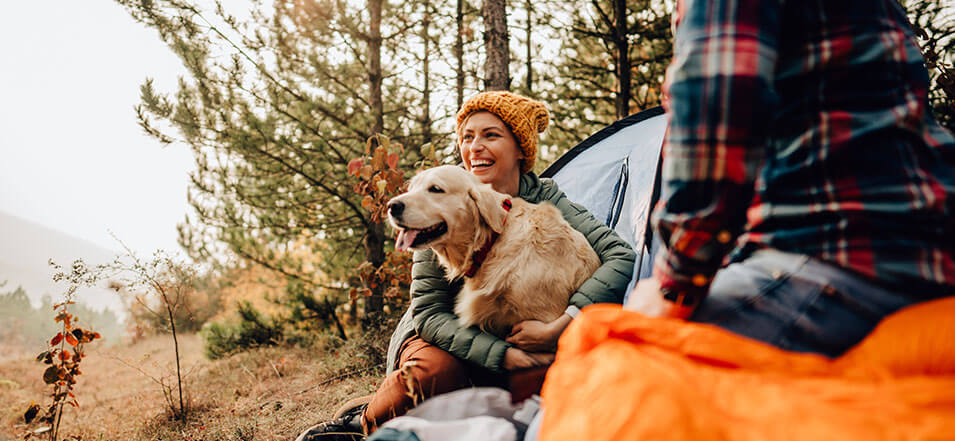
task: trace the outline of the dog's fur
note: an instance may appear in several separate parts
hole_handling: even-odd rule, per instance
[[[496,191],[462,168],[454,166],[441,166],[421,172],[412,179],[408,192],[389,201],[389,219],[399,234],[396,243],[399,249],[432,249],[445,269],[449,280],[463,276],[472,264],[472,258],[494,232],[500,233],[474,277],[466,277],[464,285],[456,300],[455,312],[463,326],[477,325],[484,331],[503,337],[507,335],[515,323],[531,319],[549,322],[559,317],[567,307],[569,296],[601,265],[598,257],[584,236],[565,221],[557,208],[548,203],[532,204],[518,198],[511,198],[513,207],[508,211],[501,205],[508,196]],[[446,231],[424,243],[414,243],[443,231],[442,224],[446,224]],[[436,230],[418,238],[420,231],[436,226]]]

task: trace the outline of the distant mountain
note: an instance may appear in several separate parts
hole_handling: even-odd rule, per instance
[[[53,269],[47,264],[51,258],[58,264],[68,269],[75,259],[83,259],[86,263],[94,265],[111,261],[117,253],[84,240],[0,211],[0,283],[7,281],[6,285],[0,288],[0,292],[9,292],[21,285],[35,305],[43,295],[49,295],[56,301],[66,289],[66,283],[55,283],[52,279]],[[95,309],[108,308],[124,316],[120,299],[116,293],[105,288],[88,288],[79,290],[75,298]]]

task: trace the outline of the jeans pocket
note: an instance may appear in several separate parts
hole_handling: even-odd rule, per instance
[[[789,279],[792,273],[783,271],[769,271],[743,262],[731,265],[718,273],[710,289],[710,293],[693,317],[694,321],[701,321],[718,325],[728,321],[735,321],[743,310],[761,306],[767,303],[775,303],[766,299]]]
[[[768,343],[783,347],[787,344],[785,338],[809,298],[819,295],[813,283],[794,277],[800,268],[791,269],[781,266],[751,264],[745,262],[727,267],[712,285],[710,294],[691,319],[695,321],[713,324],[735,333]]]

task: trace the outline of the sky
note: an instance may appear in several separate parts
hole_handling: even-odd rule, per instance
[[[6,1],[0,19],[0,194],[0,210],[80,238],[112,250],[121,249],[109,232],[113,233],[139,254],[147,257],[156,249],[178,251],[176,226],[189,210],[186,199],[189,171],[194,168],[190,151],[179,144],[165,147],[145,134],[137,124],[134,108],[139,102],[139,87],[147,77],[154,78],[158,90],[174,92],[178,76],[185,72],[180,62],[162,42],[155,31],[135,22],[121,6],[108,0]]]

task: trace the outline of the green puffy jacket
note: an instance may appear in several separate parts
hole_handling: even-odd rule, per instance
[[[456,356],[495,371],[501,373],[505,350],[512,345],[497,337],[484,332],[475,327],[461,327],[454,312],[455,297],[462,285],[460,279],[450,283],[445,277],[445,271],[431,250],[415,252],[413,259],[410,309],[401,320],[391,340],[388,355],[388,373],[396,367],[398,351],[403,342],[417,334],[424,340],[441,348]],[[614,231],[596,219],[583,207],[570,201],[551,179],[541,179],[532,173],[521,175],[518,196],[531,203],[549,202],[556,206],[573,228],[583,233],[600,258],[602,264],[593,275],[570,297],[569,304],[580,308],[595,303],[622,303],[626,289],[632,277],[635,253]]]

